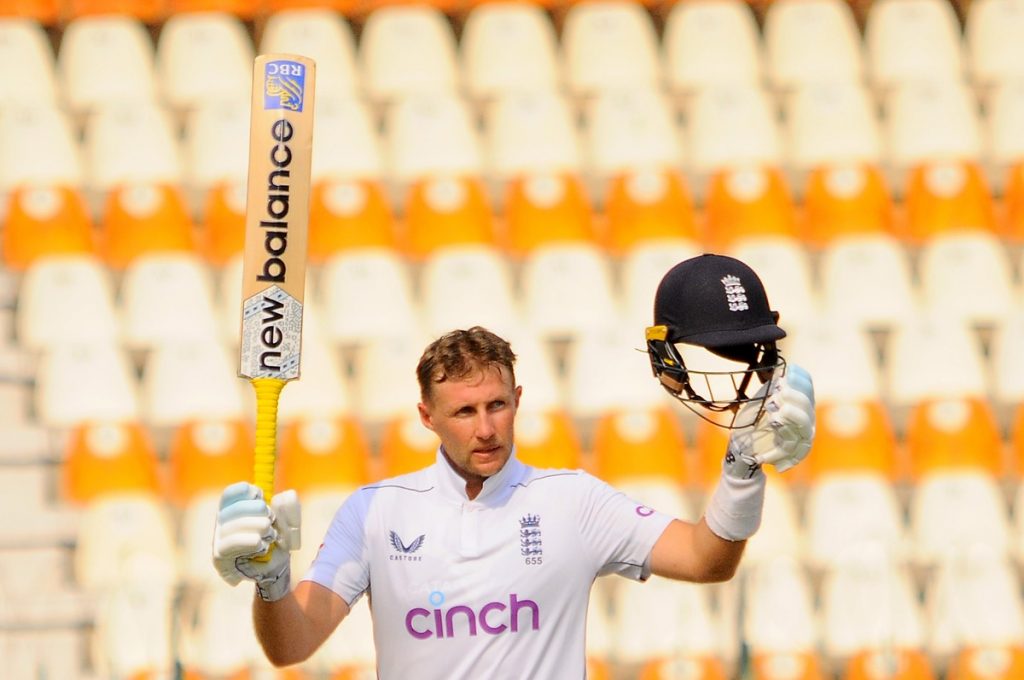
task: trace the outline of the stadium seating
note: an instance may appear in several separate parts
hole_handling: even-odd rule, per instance
[[[735,580],[720,586],[597,579],[588,613],[588,677],[604,680],[1015,680],[1024,675],[1024,631],[1019,566],[1024,555],[1024,258],[1024,63],[1021,0],[687,0],[542,0],[532,3],[444,0],[412,4],[380,0],[11,0],[0,5],[0,215],[0,507],[19,517],[0,544],[10,581],[0,594],[0,636],[5,678],[362,680],[373,676],[372,621],[364,603],[308,663],[271,670],[251,631],[251,590],[224,586],[208,564],[212,519],[222,486],[251,475],[253,395],[236,374],[253,54],[296,51],[316,58],[318,76],[302,379],[282,393],[277,488],[298,488],[304,505],[304,543],[293,564],[308,564],[338,505],[359,485],[434,462],[438,438],[419,424],[414,366],[428,340],[452,328],[482,324],[511,339],[523,392],[516,432],[518,456],[533,465],[587,469],[658,509],[695,520],[719,474],[728,435],[668,397],[651,375],[643,339],[657,282],[677,262],[706,251],[735,254],[758,270],[786,333],[781,352],[813,374],[818,402],[817,440],[805,464],[769,479],[764,518]]]

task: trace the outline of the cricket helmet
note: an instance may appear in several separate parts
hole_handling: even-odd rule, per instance
[[[784,364],[775,343],[787,334],[777,323],[779,314],[771,309],[763,284],[751,268],[735,258],[713,254],[704,254],[679,263],[667,272],[659,284],[654,301],[654,324],[646,329],[647,349],[654,375],[668,392],[697,414],[713,423],[730,429],[752,425],[760,415],[760,408],[749,422],[737,422],[736,416],[741,406],[759,400],[762,408],[767,391],[757,388],[771,380],[776,368]],[[677,343],[701,347],[720,357],[746,365],[745,369],[724,371],[688,369]],[[721,414],[731,412],[733,418],[710,417],[696,407]],[[753,378],[758,378],[758,386],[751,387]]]

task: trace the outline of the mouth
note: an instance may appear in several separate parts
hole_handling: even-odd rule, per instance
[[[492,455],[498,453],[501,449],[501,445],[494,445],[489,447],[481,447],[474,449],[474,453],[482,455]]]

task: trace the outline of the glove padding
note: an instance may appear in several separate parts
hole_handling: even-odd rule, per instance
[[[213,563],[221,577],[233,587],[243,580],[251,580],[255,582],[261,598],[267,601],[274,601],[286,595],[290,589],[290,551],[300,548],[301,511],[296,492],[291,490],[276,494],[269,507],[263,499],[262,489],[244,481],[228,486],[222,494],[215,528],[213,546]],[[273,548],[269,561],[261,562],[253,559],[265,555]]]
[[[779,473],[788,470],[805,458],[809,451],[815,434],[815,407],[813,383],[808,372],[798,365],[788,364],[756,393],[756,398],[767,394],[760,418],[753,427],[732,430],[725,468],[728,473],[741,478],[750,477],[762,464],[773,464]],[[741,407],[737,420],[745,423],[756,416],[756,410],[761,408],[759,399],[755,399]]]

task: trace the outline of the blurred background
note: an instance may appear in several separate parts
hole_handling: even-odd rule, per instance
[[[696,519],[719,470],[726,435],[682,408],[658,388],[642,350],[656,285],[669,266],[703,250],[735,255],[758,271],[787,331],[783,354],[811,370],[818,394],[818,437],[808,460],[785,476],[770,476],[764,523],[734,581],[714,586],[601,579],[593,592],[588,639],[590,678],[605,680],[1007,680],[1024,677],[1024,469],[1024,304],[1020,293],[1024,231],[1024,0],[857,0],[686,0],[676,3],[588,0],[542,4],[445,0],[420,5],[362,0],[0,0],[0,333],[0,677],[16,679],[358,680],[375,677],[369,614],[363,602],[311,662],[282,672],[267,668],[252,635],[249,588],[221,584],[208,557],[217,498],[225,484],[251,476],[254,398],[236,373],[251,61],[259,52],[299,52],[318,60],[310,248],[302,377],[283,391],[277,488],[297,488],[304,502],[304,548],[292,557],[296,579],[304,572],[336,507],[356,485],[432,463],[436,439],[416,422],[414,365],[427,341],[451,328],[483,324],[511,339],[524,392],[516,436],[521,457],[534,464],[586,468],[664,511]]]

